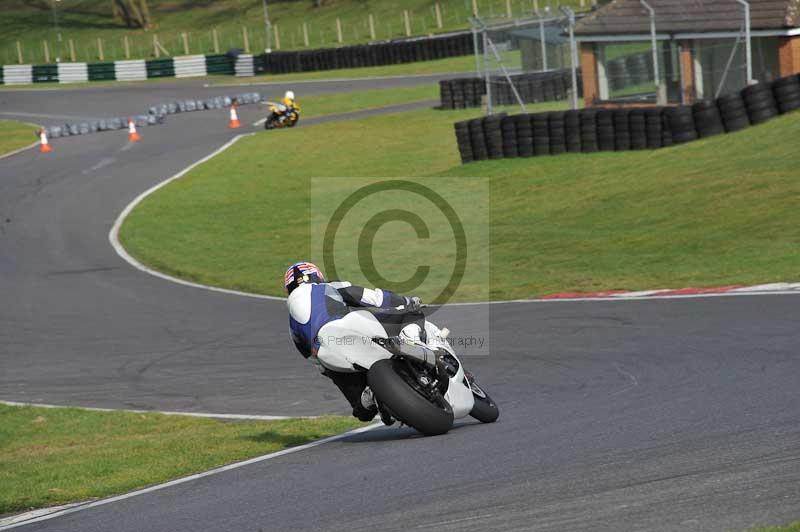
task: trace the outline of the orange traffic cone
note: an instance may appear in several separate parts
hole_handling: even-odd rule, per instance
[[[49,144],[46,132],[44,129],[40,129],[39,132],[40,143],[40,147],[39,151],[42,153],[48,153],[53,150]]]
[[[137,142],[141,140],[141,136],[138,133],[136,129],[135,123],[133,119],[129,119],[128,124],[128,131],[129,129],[128,140],[131,142]]]
[[[229,128],[233,129],[240,128],[241,125],[236,108],[236,103],[232,103],[230,110]]]

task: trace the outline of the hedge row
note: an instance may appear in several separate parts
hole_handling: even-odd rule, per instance
[[[717,99],[700,101],[691,106],[659,107],[640,109],[587,109],[572,111],[512,115],[496,115],[455,123],[455,131],[462,162],[576,152],[617,151],[651,149],[669,146],[740,129],[764,122],[777,115],[800,109],[800,73],[771,82],[763,82],[747,87],[739,93],[724,96]]]
[[[524,103],[533,103],[563,100],[567,98],[572,82],[570,69],[554,71],[520,74],[510,76],[513,83]],[[441,109],[458,109],[474,107],[479,107],[486,92],[485,78],[475,77],[444,80],[439,81]],[[508,81],[505,77],[492,77],[492,103],[499,105],[512,105],[517,103],[516,98]],[[578,93],[582,96],[582,86],[580,74],[578,72]]]
[[[469,33],[427,38],[410,41],[400,41],[304,51],[273,52],[255,57],[256,73],[277,74],[389,65],[425,61],[474,54],[473,36]]]

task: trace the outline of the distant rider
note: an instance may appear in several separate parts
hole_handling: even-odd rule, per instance
[[[284,115],[285,119],[291,119],[292,115],[300,113],[300,107],[295,98],[294,92],[288,89],[285,94],[280,103],[278,107],[280,112]]]
[[[386,290],[364,288],[345,282],[328,282],[319,268],[310,262],[298,262],[290,267],[285,274],[284,283],[288,294],[287,305],[289,310],[291,335],[295,345],[302,355],[321,367],[322,374],[332,379],[353,408],[353,416],[362,421],[371,421],[378,412],[372,392],[367,386],[365,372],[348,373],[331,371],[320,364],[319,358],[325,359],[325,347],[321,345],[319,338],[324,336],[323,327],[347,315],[354,307],[384,309],[375,313],[377,320],[403,328],[401,334],[414,338],[424,338],[424,316],[421,310],[421,303],[419,297],[405,297]],[[383,423],[390,424],[394,421],[382,415]]]

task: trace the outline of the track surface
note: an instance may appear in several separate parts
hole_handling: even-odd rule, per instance
[[[800,363],[797,355],[800,297],[774,296],[668,300],[495,305],[444,309],[435,319],[459,334],[487,336],[492,356],[465,358],[501,406],[501,420],[493,426],[463,424],[444,437],[421,439],[408,429],[379,429],[307,451],[28,526],[24,530],[371,530],[739,530],[755,525],[785,522],[800,517]],[[115,254],[106,237],[118,213],[142,191],[213,151],[234,135],[224,128],[225,117],[206,112],[174,116],[164,126],[143,129],[144,141],[130,146],[122,132],[59,140],[49,157],[29,151],[0,162],[0,399],[75,405],[254,414],[311,414],[347,412],[338,391],[294,353],[287,336],[284,304],[183,287],[137,272]],[[107,90],[0,93],[0,111],[28,112],[103,116],[138,111],[164,99],[219,94],[186,83]],[[306,92],[331,90],[331,84],[303,84]],[[253,108],[242,108],[244,121],[254,122]],[[488,308],[490,328],[480,325]]]

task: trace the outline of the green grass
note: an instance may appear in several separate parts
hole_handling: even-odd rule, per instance
[[[33,125],[9,120],[0,120],[0,156],[33,144],[37,139],[35,135],[37,130]]]
[[[304,117],[311,117],[356,111],[412,102],[438,99],[438,87],[434,85],[421,85],[409,87],[387,90],[380,89],[347,93],[302,97],[302,86],[295,90]]]
[[[241,140],[234,150],[212,160],[197,174],[177,181],[166,190],[141,204],[122,227],[121,240],[135,256],[156,268],[211,284],[219,284],[266,293],[280,293],[282,286],[276,276],[263,273],[283,270],[288,257],[307,256],[309,251],[309,179],[314,176],[411,176],[446,170],[458,162],[452,147],[452,120],[479,115],[479,110],[448,112],[431,110],[418,112],[381,116],[365,120],[343,122],[263,134]],[[236,153],[249,153],[254,149],[283,153],[279,165],[268,158],[229,156]],[[282,150],[285,145],[303,146],[300,150]],[[183,215],[166,212],[174,208],[179,209]],[[219,181],[213,178],[222,174],[227,176]],[[198,256],[199,260],[193,263],[190,256]],[[236,256],[236,265],[227,261]]]
[[[244,48],[243,27],[247,27],[251,51],[258,53],[266,48],[262,2],[258,0],[230,0],[196,3],[190,10],[182,0],[150,0],[149,5],[156,25],[150,32],[129,30],[110,16],[110,2],[106,0],[73,0],[59,3],[57,17],[62,40],[59,44],[49,3],[35,0],[3,0],[3,15],[0,19],[0,64],[17,64],[16,40],[21,41],[24,62],[39,64],[45,62],[42,40],[48,42],[51,63],[58,54],[64,60],[69,60],[68,41],[73,40],[78,61],[94,62],[99,60],[98,38],[103,40],[104,60],[124,59],[123,37],[128,36],[133,59],[152,56],[152,34],[156,33],[171,55],[184,55],[181,32],[189,34],[189,54],[214,53],[212,29],[217,29],[220,52],[235,47]],[[438,0],[443,8],[443,29],[436,28],[433,7],[435,0],[327,0],[322,8],[312,8],[312,1],[269,0],[269,10],[271,22],[278,26],[282,49],[304,48],[302,24],[308,23],[310,48],[337,46],[336,17],[342,21],[343,44],[363,43],[370,40],[367,18],[370,13],[375,17],[376,40],[402,37],[405,33],[401,17],[405,8],[411,13],[411,32],[416,35],[467,28],[471,9],[469,0]],[[481,15],[499,15],[505,13],[505,0],[477,0]],[[531,0],[512,0],[513,16],[530,13]],[[564,0],[564,4],[579,6],[578,0]]]
[[[753,529],[749,532],[800,532],[800,521],[785,526],[767,527],[763,528]]]
[[[451,123],[478,114],[476,110],[451,112],[428,110],[304,128],[248,138],[138,205],[122,228],[121,241],[132,254],[151,267],[203,283],[277,295],[283,292],[279,277],[287,263],[301,257],[320,260],[309,251],[309,180],[313,177],[344,176],[416,176],[483,177],[489,180],[491,193],[490,254],[492,263],[490,295],[493,299],[530,297],[565,290],[581,291],[745,284],[799,279],[800,216],[795,205],[800,191],[800,156],[788,140],[800,134],[798,115],[781,117],[761,126],[668,149],[620,153],[576,154],[459,165]],[[385,265],[397,278],[404,277],[408,261],[398,260]],[[281,165],[246,154],[282,152]],[[480,295],[480,289],[460,293],[456,299],[470,299]],[[342,267],[349,276],[358,268],[356,262]],[[286,144],[304,147],[296,152],[282,149]]]
[[[229,463],[299,445],[356,428],[363,425],[353,418],[333,417],[271,421],[246,421],[228,422],[190,417],[118,412],[95,412],[77,409],[49,409],[0,405],[0,497],[0,514],[109,496],[214,468]]]

